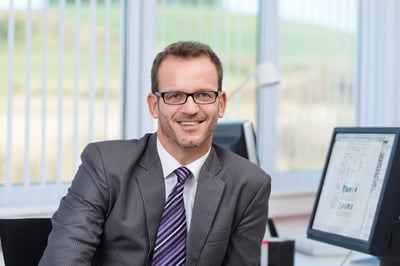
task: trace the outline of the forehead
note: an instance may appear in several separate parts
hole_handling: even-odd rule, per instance
[[[184,58],[168,55],[160,65],[158,73],[158,80],[160,88],[167,86],[173,86],[177,89],[180,87],[201,87],[205,88],[210,87],[217,87],[218,81],[218,75],[217,70],[211,59],[204,55],[197,57]]]

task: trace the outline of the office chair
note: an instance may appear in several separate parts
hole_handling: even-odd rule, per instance
[[[52,227],[50,218],[21,218],[17,219],[0,219],[0,236],[1,244],[4,260],[6,266],[22,266],[20,265],[29,266],[37,266],[47,244],[47,239]]]

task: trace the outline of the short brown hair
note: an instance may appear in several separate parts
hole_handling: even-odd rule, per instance
[[[158,71],[160,66],[162,62],[166,57],[170,55],[182,58],[188,58],[199,57],[204,55],[208,57],[212,61],[216,68],[218,76],[218,90],[222,89],[223,70],[221,62],[219,58],[215,52],[207,45],[203,43],[192,41],[179,41],[181,42],[176,42],[169,45],[162,51],[158,53],[153,62],[151,73],[151,89],[153,93],[159,90],[158,85],[159,85],[158,78]]]

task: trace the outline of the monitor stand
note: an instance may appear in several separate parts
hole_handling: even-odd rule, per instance
[[[380,266],[387,266],[400,265],[400,222],[398,219],[394,224],[391,236],[391,238],[389,241],[388,248],[385,252],[383,258],[380,258]]]

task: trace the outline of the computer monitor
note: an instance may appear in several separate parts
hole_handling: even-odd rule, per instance
[[[400,211],[400,128],[352,127],[354,128],[335,128],[331,140],[310,220],[307,230],[307,236],[312,239],[332,244],[378,257],[381,265],[399,265],[393,263],[400,263],[400,225],[399,221]]]
[[[213,142],[241,156],[246,158],[252,162],[258,165],[258,160],[256,144],[256,138],[254,130],[251,122],[247,120],[237,120],[231,121],[227,120],[223,120],[218,122],[214,133]]]

